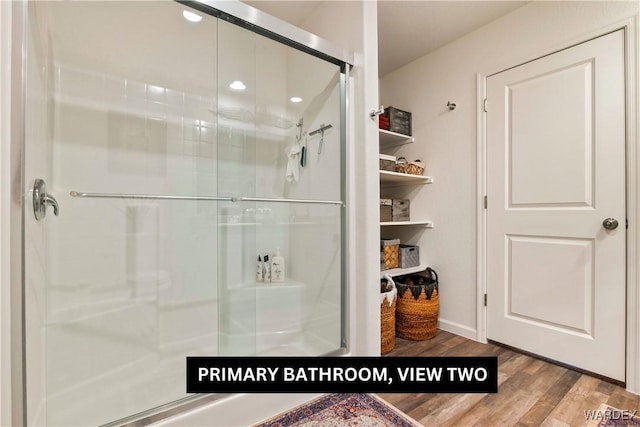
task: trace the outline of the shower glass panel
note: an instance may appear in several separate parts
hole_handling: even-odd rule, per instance
[[[343,123],[344,81],[341,67],[223,20],[174,2],[29,2],[27,8],[25,181],[25,282],[27,424],[32,425],[97,425],[115,422],[188,397],[185,393],[185,356],[321,355],[343,348],[342,295],[344,195],[341,168],[344,161]],[[30,192],[36,178],[43,179],[60,206],[59,217],[51,210],[38,222],[31,212]],[[257,281],[258,257],[273,259],[277,247],[285,260],[284,281]],[[182,12],[188,9],[203,18],[198,23],[186,20]]]
[[[341,306],[341,174],[340,67],[227,22],[218,22],[218,195],[252,199],[219,203],[219,213],[219,350],[222,355],[322,355],[340,348]],[[277,249],[286,261],[283,281],[257,281],[258,259],[271,261]],[[311,134],[322,127],[326,130]]]

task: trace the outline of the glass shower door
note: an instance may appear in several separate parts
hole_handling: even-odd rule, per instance
[[[185,7],[175,2],[29,2],[26,97],[25,192],[30,196],[36,177],[46,181],[48,193],[58,201],[58,217],[49,206],[45,217],[36,221],[29,200],[25,214],[27,405],[29,425],[101,425],[187,397],[185,391],[185,356],[217,354],[217,176],[215,117],[217,90],[217,19],[200,13],[201,22],[188,22],[183,15]]]
[[[344,210],[341,167],[343,158],[341,106],[344,83],[340,66],[222,20],[218,23],[218,193],[234,200],[219,204],[219,343],[220,355],[316,356],[336,351],[342,347],[342,214]],[[268,269],[279,252],[284,262],[284,268],[276,274]],[[259,274],[259,262],[263,263],[263,273]]]
[[[28,2],[26,68],[25,208],[24,265],[27,419],[29,425],[97,425],[114,423],[190,397],[185,392],[186,356],[323,355],[344,347],[342,312],[343,301],[344,129],[345,78],[340,66],[176,2]],[[279,270],[261,264],[261,273],[271,273],[271,280],[258,276],[258,259],[272,262],[278,252],[284,261]]]

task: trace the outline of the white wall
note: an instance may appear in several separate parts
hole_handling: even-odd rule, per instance
[[[490,74],[572,44],[602,28],[638,13],[638,2],[531,2],[509,14],[385,76],[380,81],[381,103],[413,112],[413,128],[416,142],[400,152],[411,159],[419,158],[427,163],[427,174],[434,176],[435,183],[419,193],[414,200],[411,213],[433,220],[436,228],[422,234],[419,242],[426,261],[436,269],[440,276],[441,306],[440,327],[472,338],[476,338],[476,268],[477,262],[476,239],[476,113],[476,73]],[[457,102],[457,109],[451,112],[445,107],[448,101]]]

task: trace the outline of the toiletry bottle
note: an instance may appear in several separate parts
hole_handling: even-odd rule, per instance
[[[263,266],[264,266],[263,270],[263,274],[264,282],[271,282],[271,268],[268,255],[265,255],[263,259],[264,259]]]
[[[281,255],[279,248],[276,248],[275,253],[271,262],[271,280],[274,282],[283,282],[285,279],[285,263],[284,259]]]
[[[256,275],[256,282],[263,282],[263,265],[261,256],[258,256],[257,266]]]

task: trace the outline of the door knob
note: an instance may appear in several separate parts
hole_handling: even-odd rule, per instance
[[[619,224],[619,222],[614,218],[606,218],[603,222],[602,224],[605,229],[609,230],[613,230],[617,228]]]
[[[34,184],[33,191],[33,205],[34,213],[36,220],[42,220],[46,215],[46,209],[48,205],[52,206],[53,208],[54,215],[59,216],[59,208],[58,203],[54,197],[47,194],[45,181],[41,179],[36,179]]]

